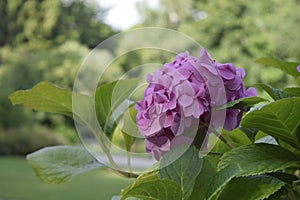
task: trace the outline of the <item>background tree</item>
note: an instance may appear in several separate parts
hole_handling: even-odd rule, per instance
[[[300,35],[296,33],[300,31],[299,21],[300,17],[300,5],[299,1],[295,0],[282,1],[278,0],[256,1],[236,0],[219,0],[215,1],[197,0],[192,0],[181,2],[177,2],[166,0],[160,0],[161,7],[155,10],[147,8],[146,4],[139,5],[140,11],[146,21],[141,25],[166,27],[175,29],[181,32],[185,33],[193,38],[210,51],[214,58],[223,62],[230,62],[235,63],[237,67],[244,67],[248,73],[246,80],[248,84],[259,82],[267,82],[276,86],[287,84],[293,84],[293,81],[281,72],[270,68],[262,68],[257,65],[253,61],[263,56],[279,57],[280,59],[293,61],[298,60],[299,52],[296,41],[300,41]]]
[[[59,45],[68,40],[74,40],[86,45],[91,48],[95,47],[98,43],[114,33],[110,27],[101,21],[106,12],[102,8],[101,10],[97,2],[76,0],[72,1],[50,0],[36,0],[26,1],[18,0],[14,1],[2,0],[0,2],[1,20],[0,25],[1,29],[0,46],[18,46],[21,44],[31,44],[31,47],[42,48]]]
[[[50,115],[43,113],[39,114],[20,107],[12,107],[7,96],[16,90],[29,88],[41,81],[46,81],[53,82],[63,87],[71,88],[78,68],[82,62],[85,56],[89,53],[89,49],[94,47],[106,38],[115,33],[109,25],[105,24],[102,20],[106,11],[100,8],[97,2],[80,0],[63,1],[59,0],[32,0],[28,1],[20,0],[13,1],[5,0],[0,0],[0,15],[1,19],[0,24],[0,87],[0,145],[3,146],[5,142],[3,138],[8,138],[3,136],[7,133],[11,135],[26,135],[22,138],[35,138],[25,136],[30,133],[34,135],[46,128],[49,130],[43,131],[47,134],[54,132],[64,141],[74,141],[77,136],[74,130],[72,121],[60,116]],[[41,124],[44,128],[31,128],[37,124]],[[25,127],[30,127],[32,133]]]

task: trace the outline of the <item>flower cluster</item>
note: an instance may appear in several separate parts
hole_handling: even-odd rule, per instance
[[[170,150],[175,143],[192,143],[193,140],[183,134],[186,129],[192,126],[198,126],[204,119],[208,118],[211,108],[240,98],[256,95],[256,91],[252,88],[246,89],[242,82],[245,73],[243,69],[236,69],[234,65],[230,63],[224,64],[218,63],[212,60],[206,50],[202,48],[199,58],[191,56],[187,52],[179,54],[173,62],[165,64],[152,75],[147,75],[147,81],[149,84],[144,93],[144,99],[137,102],[136,107],[138,111],[136,118],[139,129],[141,133],[146,139],[146,151],[158,160],[164,153]],[[241,118],[242,110],[236,109],[226,111],[226,116],[224,128],[228,130],[232,130],[238,125]]]

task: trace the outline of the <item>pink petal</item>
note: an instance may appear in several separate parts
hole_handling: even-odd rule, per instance
[[[184,94],[185,95],[182,95],[179,99],[179,103],[184,107],[186,107],[190,106],[193,102],[193,98],[189,96]]]

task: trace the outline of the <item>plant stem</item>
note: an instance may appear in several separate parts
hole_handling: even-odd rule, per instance
[[[119,170],[111,168],[108,168],[109,170],[122,176],[128,178],[136,178],[140,175],[135,173],[126,172]]]
[[[128,166],[128,170],[130,174],[134,174],[132,172],[131,164],[131,160],[130,151],[127,151],[127,160]]]
[[[115,168],[119,168],[113,159],[112,155],[111,155],[110,151],[106,145],[103,141],[104,139],[104,142],[106,138],[102,138],[105,136],[101,135],[101,137],[103,140],[96,138],[98,139],[98,143],[99,143],[102,149],[106,155],[108,159],[110,164]]]
[[[225,139],[222,135],[215,130],[210,127],[209,126],[209,125],[205,123],[201,123],[202,126],[209,129],[212,133],[216,136],[225,144],[231,149],[235,148],[234,147],[230,142]],[[201,128],[200,126],[199,128]]]
[[[219,139],[231,149],[235,148],[234,147],[230,142],[226,140],[223,136],[214,130],[209,129],[219,138]]]
[[[223,154],[224,153],[214,152],[208,152],[200,151],[200,153],[211,155],[216,156],[222,156]]]

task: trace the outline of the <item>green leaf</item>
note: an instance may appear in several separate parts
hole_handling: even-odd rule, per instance
[[[125,147],[126,151],[131,151],[131,147],[135,141],[136,138],[123,132],[122,131],[122,135],[125,143]]]
[[[236,99],[238,100],[231,101],[221,106],[217,106],[212,109],[215,110],[219,110],[231,108],[234,109],[241,108],[252,107],[254,105],[259,103],[269,101],[265,99],[260,97],[245,97],[247,98]]]
[[[257,176],[243,177],[235,178],[229,182],[225,188],[222,192],[219,197],[220,200],[229,200],[236,199],[237,196],[239,198],[237,199],[248,200],[262,200],[268,197],[277,191],[285,185],[285,183],[273,177],[265,175],[259,175]]]
[[[209,188],[207,192],[207,200],[213,200],[217,199],[221,192],[229,181],[230,182],[239,172],[239,166],[233,163],[233,164],[225,168],[218,172],[212,180]]]
[[[267,84],[259,83],[260,84],[256,84],[254,85],[262,89],[269,94],[272,99],[277,100],[291,97],[293,96],[288,93],[282,90],[275,88],[274,88],[271,86]]]
[[[294,166],[299,166],[300,161],[294,154],[287,150],[277,145],[266,144],[262,143],[256,144],[251,144],[239,147],[227,152],[222,156],[218,165],[219,170],[225,169],[234,163],[239,166],[240,170],[236,175],[239,176],[246,176],[255,175],[273,172],[285,169]]]
[[[133,183],[126,188],[122,190],[120,194],[123,195],[127,195],[125,194],[133,188],[143,183],[149,182],[150,181],[154,181],[158,180],[158,170],[154,170],[156,171],[147,172],[140,175],[138,177]]]
[[[196,199],[201,200],[206,198],[206,194],[210,185],[212,180],[217,172],[217,163],[219,160],[219,156],[208,156],[208,155],[203,158],[203,164],[200,172],[196,179],[194,186],[193,191],[189,199],[192,200]]]
[[[122,121],[123,127],[122,125],[121,130],[124,140],[125,144],[125,148],[127,151],[131,151],[131,147],[135,141],[136,139],[135,135],[136,136],[140,135],[140,133],[136,124],[136,119],[135,119],[137,112],[137,111],[134,107],[130,107],[124,114],[122,118],[123,119]],[[120,122],[118,124],[120,127]]]
[[[37,176],[46,182],[59,184],[65,182],[70,178],[78,174],[98,168],[103,166],[89,154],[83,147],[61,146],[55,146],[53,147],[47,147],[37,151],[31,154],[27,155],[26,159],[27,159]]]
[[[268,175],[276,178],[290,185],[292,185],[294,181],[297,181],[298,179],[298,177],[292,174],[290,174],[283,172],[272,172],[274,173],[269,173]]]
[[[187,199],[191,194],[197,177],[200,172],[202,167],[202,163],[203,159],[199,157],[199,151],[193,146],[189,147],[180,157],[173,161],[174,158],[184,151],[186,147],[183,145],[177,148],[173,149],[165,154],[162,159],[160,165],[159,174],[159,178],[172,180],[179,184],[182,194],[182,199]]]
[[[258,132],[258,130],[254,128],[244,128],[240,127],[239,130],[240,130],[247,135],[247,136],[251,142],[255,142],[255,138]]]
[[[225,138],[232,146],[237,147],[247,144],[250,144],[251,142],[249,138],[240,130],[239,129],[235,129],[231,131],[228,131],[223,129],[221,134],[223,138]],[[227,146],[229,145],[224,144],[224,142],[220,140],[218,140],[213,148],[212,152],[224,153],[230,150],[231,149]]]
[[[273,194],[269,196],[266,200],[290,200],[290,198],[288,198],[288,190],[286,188],[282,187],[282,188]]]
[[[298,149],[300,149],[300,140],[299,136],[300,134],[299,130],[300,122],[299,117],[300,119],[300,98],[292,97],[294,98],[289,98],[276,101],[269,104],[263,107],[259,110],[255,110],[246,114],[242,120],[241,124],[243,128],[256,128],[272,136],[285,142]]]
[[[300,63],[290,62],[284,62],[273,58],[267,57],[263,57],[255,61],[258,63],[260,63],[265,65],[274,67],[279,69],[286,73],[291,75],[296,78],[298,83],[299,83],[300,79],[299,80],[300,74],[297,70],[297,66],[299,66],[300,64]]]
[[[152,181],[149,181],[141,184],[134,187],[125,194],[122,198],[122,200],[124,200],[128,198],[128,197],[132,197],[139,198],[145,200],[166,200],[170,199],[175,200],[181,200],[182,197],[181,194],[179,185],[173,181],[169,180],[156,180]]]
[[[101,86],[96,90],[95,97],[95,107],[97,116],[99,123],[103,130],[106,135],[110,138],[112,137],[112,134],[116,126],[117,117],[119,117],[120,113],[117,114],[117,116],[112,116],[116,109],[120,108],[120,105],[125,102],[122,108],[124,110],[119,110],[119,112],[123,112],[130,106],[130,102],[125,103],[126,98],[128,100],[131,94],[137,86],[137,79],[126,79],[112,82]]]
[[[230,184],[232,179],[235,177],[255,175],[266,173],[273,172],[285,169],[289,167],[299,166],[299,159],[292,153],[283,148],[279,146],[267,144],[250,144],[239,147],[227,152],[222,156],[218,166],[219,171],[213,179],[210,187],[207,194],[207,199],[218,199],[219,194],[224,195],[222,191],[227,189],[227,184]],[[219,196],[222,200],[227,198],[226,196]],[[284,181],[280,181],[285,185]],[[228,199],[235,199],[229,197]],[[249,197],[250,199],[253,197]]]
[[[285,88],[284,91],[292,96],[296,97],[300,97],[300,87],[292,87],[290,88]]]
[[[20,104],[35,110],[63,114],[72,117],[72,92],[68,90],[60,88],[49,83],[45,82],[41,82],[35,86],[31,89],[27,90],[23,90],[17,91],[10,95],[9,98],[13,105]]]

